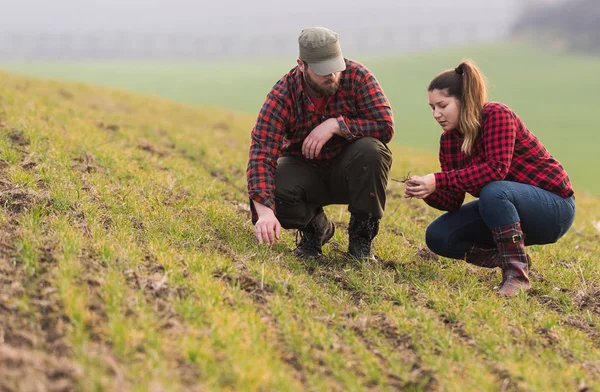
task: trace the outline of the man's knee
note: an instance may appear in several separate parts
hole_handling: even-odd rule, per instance
[[[376,138],[367,137],[359,139],[354,142],[355,154],[359,156],[364,161],[375,163],[380,163],[390,168],[392,161],[392,155],[389,149],[386,145]]]

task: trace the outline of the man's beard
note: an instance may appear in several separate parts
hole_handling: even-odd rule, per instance
[[[334,82],[328,85],[320,85],[314,81],[308,73],[309,72],[304,72],[305,80],[309,87],[319,94],[323,96],[331,96],[335,94],[339,88],[339,82]]]

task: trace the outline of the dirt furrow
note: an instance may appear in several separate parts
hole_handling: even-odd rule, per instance
[[[9,183],[3,179],[0,171],[0,195],[1,205],[9,214],[10,220],[0,227],[0,390],[7,391],[29,390],[34,391],[70,391],[76,388],[78,379],[82,376],[82,370],[72,361],[72,349],[68,337],[70,326],[70,320],[65,314],[57,291],[53,284],[52,277],[56,268],[56,260],[52,257],[51,249],[41,249],[36,274],[29,273],[22,261],[20,250],[14,245],[21,234],[19,223],[19,216],[25,213],[36,203],[45,204],[47,196]]]

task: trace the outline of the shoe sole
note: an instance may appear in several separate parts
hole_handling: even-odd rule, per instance
[[[531,286],[522,286],[524,287],[519,287],[512,289],[515,291],[511,291],[507,292],[501,291],[502,287],[501,289],[500,287],[496,293],[497,296],[501,298],[508,298],[516,296],[520,293],[523,292],[528,292],[531,290]]]

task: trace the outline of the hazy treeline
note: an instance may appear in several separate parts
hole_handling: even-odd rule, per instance
[[[297,36],[299,31],[295,30],[280,34],[254,34],[250,35],[186,33],[88,32],[84,33],[8,33],[0,37],[0,59],[95,59],[110,58],[133,59],[154,59],[169,58],[192,59],[225,58],[249,58],[265,56],[295,55],[297,51]],[[395,53],[424,50],[451,45],[487,42],[506,37],[508,30],[500,26],[492,26],[481,23],[469,24],[446,24],[433,27],[423,26],[402,26],[394,28],[380,27],[379,28],[339,30],[344,51],[348,54],[367,53]]]
[[[524,36],[538,43],[555,48],[567,50],[600,53],[600,0],[572,0],[567,2],[551,3],[533,3],[526,8],[514,26],[513,33],[518,36]]]
[[[365,53],[390,53],[423,50],[451,45],[502,40],[507,37],[520,9],[519,0],[505,0],[491,4],[477,0],[429,0],[425,3],[411,0],[346,0],[343,4],[318,0],[305,0],[300,4],[271,0],[223,0],[216,2],[199,2],[191,0],[89,0],[83,2],[76,0],[19,0],[0,12],[0,61],[14,59],[109,59],[113,58],[146,59],[183,58],[187,59],[232,58],[291,55],[297,54],[297,37],[302,28],[319,25],[328,27],[339,32],[344,52],[350,56]]]

